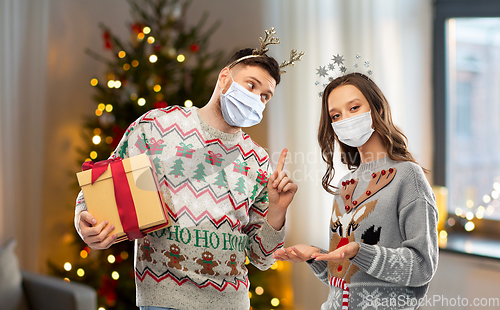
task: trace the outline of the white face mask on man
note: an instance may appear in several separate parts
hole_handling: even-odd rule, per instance
[[[371,111],[370,111],[336,122],[331,123],[332,127],[340,141],[345,144],[352,147],[359,147],[366,143],[371,136],[374,131],[372,127],[372,122]]]
[[[261,121],[263,116],[262,114],[265,108],[265,104],[261,100],[260,96],[251,92],[244,87],[233,80],[231,75],[232,83],[231,85],[224,95],[221,91],[220,98],[221,108],[224,120],[231,126],[240,127],[249,127],[257,124]]]

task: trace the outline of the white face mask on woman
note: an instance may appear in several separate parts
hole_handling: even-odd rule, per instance
[[[371,111],[366,112],[337,122],[332,122],[332,127],[340,141],[345,144],[352,147],[359,147],[366,143],[371,136],[374,131],[372,127],[372,122]]]
[[[231,85],[224,95],[221,91],[220,98],[221,108],[224,119],[229,125],[237,127],[249,127],[257,124],[261,121],[263,116],[262,114],[265,108],[265,104],[261,100],[260,96],[251,92],[241,85],[235,82],[231,75],[232,83]]]

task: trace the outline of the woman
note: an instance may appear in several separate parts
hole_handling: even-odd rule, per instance
[[[330,225],[331,241],[329,251],[303,244],[298,245],[275,252],[274,257],[278,260],[308,263],[317,277],[331,288],[328,299],[320,309],[415,309],[427,291],[429,283],[436,270],[438,261],[437,226],[438,215],[433,193],[422,169],[408,150],[406,137],[393,123],[389,105],[384,95],[374,82],[361,73],[352,73],[337,78],[328,84],[323,93],[321,116],[318,137],[323,159],[329,165],[322,181],[324,189],[335,196]],[[335,173],[333,164],[336,140],[340,146],[341,160],[352,171],[343,177],[337,187],[330,185]]]

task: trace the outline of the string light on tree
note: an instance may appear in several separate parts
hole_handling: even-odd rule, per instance
[[[154,54],[153,54],[149,57],[149,61],[152,63],[156,63],[158,59],[158,57]]]
[[[114,255],[110,254],[107,258],[108,262],[112,264],[115,263],[116,259]]]
[[[92,86],[96,86],[98,83],[98,79],[94,78],[92,78],[90,83]]]
[[[73,268],[72,267],[71,263],[67,262],[64,264],[64,270],[69,271]]]
[[[275,307],[279,306],[280,302],[281,301],[277,298],[273,298],[271,301],[271,305],[274,307]]]
[[[98,145],[101,141],[101,137],[99,135],[95,135],[94,137],[93,135],[92,142],[96,145]]]
[[[149,34],[151,31],[150,27],[147,27],[147,26],[143,28],[143,33],[145,34]]]
[[[148,37],[147,41],[149,44],[153,44],[155,42],[155,38],[151,36],[149,37]]]
[[[146,104],[146,100],[143,98],[139,98],[137,101],[138,105],[140,106],[144,106]]]
[[[191,100],[187,100],[184,102],[184,106],[187,107],[191,107],[193,106],[193,102]]]
[[[85,274],[85,272],[83,268],[79,268],[77,271],[77,274],[79,277],[83,277]]]
[[[88,255],[87,251],[83,250],[81,251],[80,252],[80,257],[84,258],[84,259],[88,257]]]
[[[183,54],[179,54],[177,57],[177,61],[181,63],[185,61],[185,56]]]
[[[119,52],[118,55],[119,58],[124,58],[126,56],[126,52],[122,50],[122,51]]]
[[[121,277],[120,276],[118,272],[117,271],[113,271],[111,275],[112,279],[117,280]]]

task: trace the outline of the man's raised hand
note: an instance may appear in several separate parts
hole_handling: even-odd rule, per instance
[[[267,186],[269,202],[268,219],[268,223],[277,230],[281,229],[284,223],[287,209],[299,187],[287,176],[287,174],[283,170],[288,150],[285,148],[281,153],[276,170],[269,178]]]

